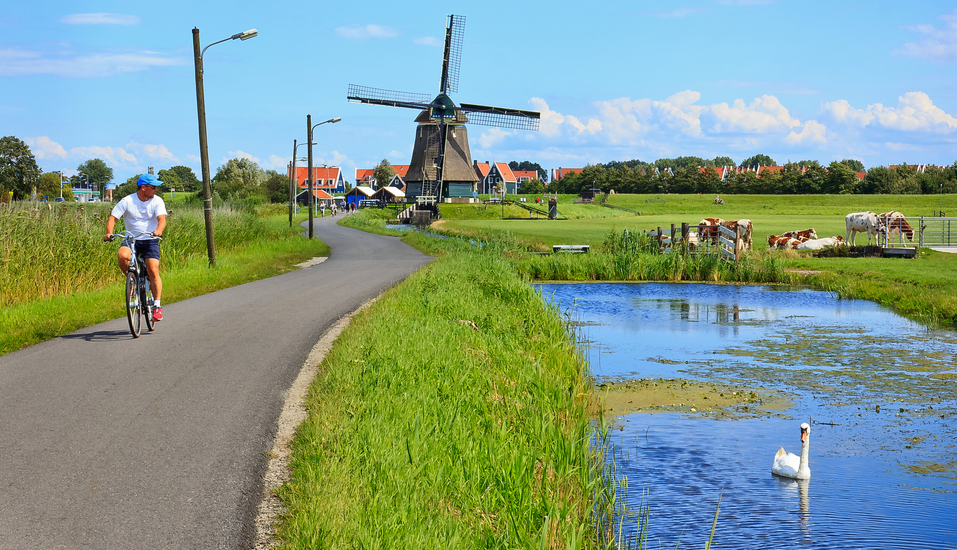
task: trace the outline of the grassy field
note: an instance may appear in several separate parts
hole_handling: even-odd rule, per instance
[[[123,316],[122,290],[123,280],[116,266],[117,242],[104,244],[102,240],[110,205],[60,205],[49,208],[9,207],[0,213],[0,234],[3,244],[0,266],[0,355],[101,322]],[[213,210],[217,250],[217,269],[209,270],[206,256],[205,229],[201,211],[181,209],[171,214],[162,248],[163,302],[167,304],[288,271],[294,264],[316,256],[328,255],[328,246],[318,241],[311,242],[300,237],[298,224],[290,230],[287,217],[279,215],[265,217],[224,209]]]

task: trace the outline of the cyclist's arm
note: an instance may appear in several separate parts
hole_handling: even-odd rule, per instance
[[[106,226],[106,234],[104,237],[104,241],[109,241],[110,237],[113,233],[115,225],[117,218],[111,215],[108,218]]]
[[[153,235],[157,237],[161,237],[164,230],[166,226],[166,221],[167,215],[160,215],[156,217],[158,221],[157,228],[153,231]]]

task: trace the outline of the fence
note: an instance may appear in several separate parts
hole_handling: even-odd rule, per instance
[[[670,235],[659,227],[657,231],[658,239],[664,252],[670,252],[673,244],[679,244],[686,241],[689,245],[689,252],[693,254],[706,255],[716,254],[727,260],[734,261],[738,258],[738,251],[744,251],[744,236],[745,228],[741,227],[736,231],[721,225],[703,225],[697,226],[697,242],[690,238],[690,224],[682,223],[680,230],[672,223]],[[739,246],[735,244],[740,241]]]
[[[957,217],[922,217],[909,217],[893,219],[890,223],[890,227],[885,229],[878,237],[879,246],[890,247],[947,248],[952,247],[957,248]],[[903,224],[896,221],[903,220]]]

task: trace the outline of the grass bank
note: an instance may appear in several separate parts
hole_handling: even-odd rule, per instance
[[[0,303],[0,355],[14,351],[95,324],[123,316],[122,289],[123,281],[116,265],[116,243],[102,244],[108,210],[77,207],[61,211],[25,211],[0,214],[0,230],[24,236],[25,242],[13,242],[4,238],[6,255],[1,268],[4,301]],[[218,209],[214,215],[217,250],[217,268],[209,269],[206,256],[205,233],[201,210],[176,212],[170,221],[162,247],[164,292],[163,303],[167,304],[285,272],[297,263],[316,256],[328,255],[329,247],[323,243],[300,238],[298,222],[290,229],[287,217],[276,215],[262,218],[252,214]]]
[[[309,419],[300,426],[293,448],[292,478],[280,493],[289,510],[279,530],[283,548],[603,548],[610,499],[607,481],[602,478],[603,460],[591,446],[593,430],[589,400],[592,384],[557,311],[551,309],[496,249],[446,241],[436,246],[456,249],[421,270],[353,319],[323,363],[308,398]]]

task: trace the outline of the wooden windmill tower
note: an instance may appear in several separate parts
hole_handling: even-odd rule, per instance
[[[439,93],[433,100],[428,94],[408,93],[361,86],[350,84],[347,100],[364,103],[422,110],[415,120],[418,124],[410,166],[405,178],[407,199],[414,199],[417,204],[437,212],[436,203],[449,196],[471,196],[478,178],[473,170],[465,123],[505,128],[538,130],[540,114],[536,112],[463,103],[456,106],[447,93],[457,92],[462,42],[464,38],[465,16],[449,15],[447,24]]]

